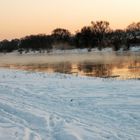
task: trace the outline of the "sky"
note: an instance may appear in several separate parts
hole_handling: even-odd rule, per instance
[[[122,29],[131,23],[140,21],[140,0],[0,0],[0,40],[18,38],[33,34],[50,34],[54,28],[64,28],[68,29],[73,33],[81,28],[86,25],[90,25],[91,21],[105,20],[110,22],[110,26],[114,29],[118,28]]]

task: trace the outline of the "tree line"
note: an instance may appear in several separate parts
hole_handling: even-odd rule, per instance
[[[24,52],[27,53],[31,51],[36,51],[45,52],[45,51],[49,52],[53,49],[62,49],[87,48],[89,52],[93,48],[97,48],[100,50],[107,47],[111,47],[112,49],[116,51],[120,49],[121,48],[124,50],[129,50],[130,46],[133,45],[140,45],[140,22],[131,24],[125,29],[118,29],[114,30],[110,28],[110,26],[109,22],[105,21],[98,21],[94,22],[92,21],[90,26],[84,26],[81,30],[76,32],[75,34],[71,34],[69,30],[61,28],[54,29],[51,34],[51,35],[42,34],[34,35],[27,36],[19,39],[5,40],[0,41],[0,52],[4,52],[5,53],[10,52],[17,51],[20,53]]]

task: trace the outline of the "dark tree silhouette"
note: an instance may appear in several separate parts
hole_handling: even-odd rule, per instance
[[[1,40],[0,46],[0,50],[5,53],[8,52],[9,48],[9,41],[7,40],[3,40],[2,42]]]
[[[52,36],[54,40],[53,41],[58,43],[59,42],[68,42],[70,39],[71,33],[66,29],[58,28],[52,31]]]
[[[7,52],[11,52],[18,49],[19,41],[18,39],[14,39],[10,41],[6,40],[4,40],[0,42],[0,51],[6,53]]]
[[[126,33],[124,30],[120,30],[118,29],[114,31],[110,34],[112,34],[110,40],[111,38],[112,46],[113,44],[113,49],[114,51],[118,51],[121,47],[125,46],[124,50],[127,46]]]
[[[128,26],[126,30],[127,34],[128,45],[129,44],[132,45],[130,44],[134,45],[137,44],[135,45],[139,45],[140,43],[140,22],[136,23],[133,23]]]
[[[93,33],[91,27],[86,27],[86,26],[82,28],[81,31],[76,33],[75,38],[75,42],[77,47],[80,48],[93,48],[91,47],[95,46],[96,43],[94,34]]]
[[[136,23],[133,23],[129,25],[128,24],[127,30],[128,36],[130,39],[134,39],[138,38],[136,37],[140,35],[140,22]]]
[[[41,35],[35,35],[27,36],[21,39],[20,44],[20,49],[25,50],[27,52],[31,51],[29,50],[34,51],[41,51],[39,52],[43,51],[48,50],[52,48],[52,41],[51,36],[46,36],[48,35],[39,34]]]
[[[105,44],[106,37],[107,35],[110,31],[111,30],[109,26],[109,22],[105,21],[101,21],[93,22],[94,21],[91,22],[92,26],[92,30],[96,36],[98,43],[97,44],[99,45],[99,49],[103,49],[102,48]]]
[[[19,39],[14,39],[10,41],[8,40],[4,40],[0,41],[0,52],[4,52],[4,53],[16,51],[18,50],[21,54],[24,50],[27,54],[29,51],[33,51],[46,52],[44,51],[50,52],[50,50],[54,48],[61,49],[83,48],[87,48],[90,52],[92,47],[96,47],[100,50],[103,48],[107,47],[111,47],[116,51],[123,47],[124,50],[128,50],[130,46],[135,45],[140,45],[140,22],[130,24],[125,30],[111,30],[110,25],[109,27],[109,22],[105,21],[98,21],[94,22],[92,21],[90,26],[85,26],[79,31],[72,35],[69,30],[61,28],[56,28],[58,29],[53,30],[51,35],[47,35],[43,34],[26,36],[26,37]]]

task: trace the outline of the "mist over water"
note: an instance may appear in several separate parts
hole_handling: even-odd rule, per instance
[[[128,78],[140,78],[140,53],[138,52],[125,52],[121,53],[115,52],[91,52],[85,53],[87,52],[72,53],[66,52],[60,53],[54,53],[46,54],[48,53],[22,54],[13,53],[9,54],[0,54],[0,66],[2,67],[18,69],[33,71],[50,72],[56,72],[70,74],[83,75],[97,77],[119,77],[127,79]]]
[[[89,62],[102,63],[117,63],[121,61],[126,62],[128,62],[132,60],[136,60],[140,61],[140,53],[125,52],[121,53],[111,52],[93,52],[89,53],[64,53],[48,54],[44,53],[30,54],[20,54],[14,53],[4,54],[0,54],[0,65],[11,64],[32,64],[30,63],[37,64],[51,63],[66,62],[70,62],[75,63],[87,61]]]

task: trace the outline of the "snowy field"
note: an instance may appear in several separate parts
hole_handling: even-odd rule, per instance
[[[140,140],[140,80],[104,80],[99,78],[79,77],[67,75],[59,74],[32,73],[30,72],[4,69],[0,69],[0,140],[109,140]]]

